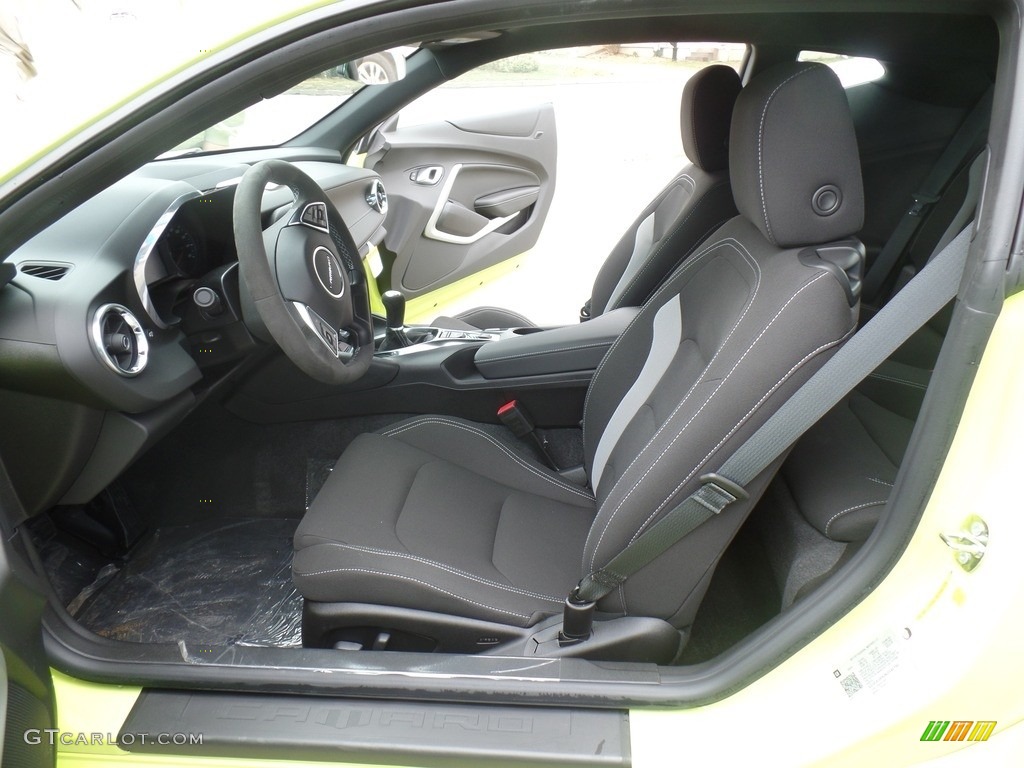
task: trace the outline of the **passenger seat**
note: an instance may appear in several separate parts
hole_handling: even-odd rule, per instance
[[[793,562],[775,566],[783,595],[783,606],[806,593],[837,565],[836,556],[848,555],[869,537],[885,508],[910,439],[952,314],[951,304],[935,316],[802,437],[788,457],[776,482],[784,481],[788,493],[782,493],[784,510],[793,504],[782,524],[794,532],[801,523],[793,516],[797,513],[823,537],[816,544],[805,537],[804,551],[793,554]],[[929,260],[971,222],[980,194],[986,160],[983,153],[957,173],[920,227],[897,269],[899,276],[890,295],[897,293]]]
[[[741,88],[739,76],[730,66],[714,65],[698,71],[686,82],[681,99],[680,120],[681,138],[685,153],[691,161],[644,210],[607,257],[596,278],[591,295],[581,310],[581,320],[586,320],[616,308],[641,306],[674,270],[712,232],[736,214],[728,173],[728,139],[733,106]],[[439,317],[431,324],[438,327],[466,330],[534,325],[526,317],[512,311],[495,307],[477,307],[453,317]]]

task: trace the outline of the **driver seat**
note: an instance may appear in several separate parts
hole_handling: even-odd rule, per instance
[[[580,311],[581,320],[587,320],[618,308],[640,306],[672,272],[712,232],[736,214],[728,173],[728,139],[734,102],[741,89],[740,77],[732,67],[718,64],[702,68],[685,82],[680,102],[680,135],[685,155],[692,160],[647,206],[622,236],[602,265],[595,279],[591,296]],[[441,316],[432,322],[435,327],[469,330],[535,325],[518,312],[496,307],[475,307],[453,317]]]
[[[292,578],[304,599],[304,643],[309,646],[506,653],[529,647],[539,628],[559,624],[566,595],[584,575],[600,567],[697,487],[701,474],[715,471],[855,330],[859,306],[854,279],[822,256],[864,253],[852,236],[863,224],[863,196],[857,147],[845,94],[834,73],[821,64],[793,62],[770,69],[743,89],[735,105],[730,142],[731,180],[739,214],[717,230],[655,293],[612,347],[595,374],[584,409],[583,434],[587,485],[575,485],[546,467],[518,455],[472,422],[444,416],[415,417],[380,433],[360,435],[344,453],[296,531]],[[682,539],[597,604],[597,625],[614,623],[623,639],[616,648],[590,651],[587,643],[551,652],[669,663],[681,646],[721,554],[774,473],[773,467],[748,487],[749,501],[733,504]],[[645,642],[653,636],[672,638],[653,650]]]

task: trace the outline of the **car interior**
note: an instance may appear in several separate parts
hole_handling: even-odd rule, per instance
[[[511,681],[527,696],[568,695],[577,681],[651,684],[718,664],[843,581],[877,539],[910,446],[955,307],[943,309],[729,505],[591,604],[590,632],[581,640],[562,633],[572,589],[681,502],[976,216],[986,178],[1000,38],[995,19],[975,10],[742,12],[692,14],[655,3],[615,12],[605,4],[577,17],[507,8],[454,19],[439,16],[349,42],[345,61],[416,41],[401,80],[361,88],[339,108],[281,146],[207,152],[136,163],[15,250],[0,288],[0,455],[17,503],[4,516],[27,532],[26,551],[50,591],[47,646],[59,666],[96,679],[233,687],[350,685],[378,696],[407,690],[384,673],[405,672],[461,680],[462,695],[527,657],[563,663]],[[489,61],[550,48],[654,39],[721,40],[748,46],[740,68],[713,63],[680,85],[680,136],[690,164],[634,202],[641,213],[608,252],[593,287],[566,286],[566,300],[581,308],[579,324],[541,328],[514,308],[483,307],[416,326],[404,323],[405,300],[529,249],[541,229],[555,190],[555,118],[549,109],[407,128],[389,119],[415,98]],[[830,68],[802,53],[876,58],[885,74],[845,89]],[[278,70],[268,94],[329,67],[327,48]],[[151,158],[234,106],[190,119],[148,148]],[[310,682],[322,668],[371,674]],[[376,276],[360,264],[374,249],[386,267]],[[594,189],[613,206],[620,190]],[[629,688],[626,699],[657,695]],[[370,312],[378,295],[387,315]]]

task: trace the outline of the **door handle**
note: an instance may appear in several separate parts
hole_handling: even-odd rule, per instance
[[[453,208],[449,196],[454,186],[455,181],[462,168],[462,164],[456,164],[452,168],[441,190],[424,232],[426,238],[457,245],[471,245],[518,216],[518,211],[514,212],[509,215],[488,219],[460,205],[464,212],[463,216],[458,216],[461,212]],[[442,230],[438,226],[447,206],[449,213],[461,219],[466,218],[465,214],[478,217],[481,221],[482,225],[477,231],[465,234],[458,234]]]
[[[425,186],[434,186],[440,181],[444,174],[444,170],[442,166],[427,166],[414,169],[410,175],[410,180],[417,184]]]

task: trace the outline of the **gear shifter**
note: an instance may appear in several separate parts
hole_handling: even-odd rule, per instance
[[[405,306],[405,296],[397,290],[389,290],[380,295],[385,308],[387,325],[385,337],[379,349],[381,351],[393,350],[409,346],[413,343],[407,334],[404,326]]]

